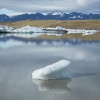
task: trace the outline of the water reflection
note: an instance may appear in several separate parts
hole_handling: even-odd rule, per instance
[[[34,82],[38,87],[39,91],[50,92],[54,92],[67,93],[71,91],[71,90],[67,85],[70,81],[71,83],[71,79],[67,79],[63,80],[50,80],[46,81],[42,80],[33,80],[33,84]]]
[[[72,73],[72,78],[83,77],[90,76],[97,75],[97,73],[82,73],[76,72],[78,73]]]
[[[1,37],[0,38],[0,96],[1,100],[34,100],[32,99],[39,100],[66,100],[66,98],[69,100],[93,100],[100,97],[100,88],[99,90],[100,84],[100,42],[90,41],[74,40],[39,40],[27,38],[10,36],[3,36]],[[68,79],[66,80],[55,80],[49,81],[33,80],[33,83],[31,77],[31,73],[35,70],[46,66],[56,62],[63,59],[69,60],[72,62],[68,67],[68,68],[72,73],[72,81]],[[57,95],[54,95],[56,91]],[[67,91],[68,97],[66,94]],[[52,93],[49,95],[47,94]]]
[[[31,34],[26,34],[25,33],[26,37],[22,35],[19,36],[15,35],[14,36],[10,34],[5,35],[5,34],[1,35],[0,36],[0,42],[2,42],[2,45],[1,43],[0,46],[1,48],[3,43],[4,46],[4,44],[7,45],[7,42],[12,41],[13,43],[12,44],[10,43],[12,45],[8,45],[7,47],[14,46],[14,43],[16,46],[16,42],[17,43],[21,44],[19,43],[27,44],[36,45],[51,46],[59,46],[74,45],[88,44],[92,44],[96,43],[100,45],[100,41],[91,41],[81,40],[69,39],[65,39],[61,40],[63,39],[59,40],[44,40],[33,38],[29,35]],[[37,34],[38,36],[38,33]]]

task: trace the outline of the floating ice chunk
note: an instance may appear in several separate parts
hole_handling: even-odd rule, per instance
[[[0,25],[0,32],[10,32],[14,29],[12,27]]]
[[[85,35],[89,35],[94,34],[98,32],[97,30],[91,30],[79,29],[67,29],[68,33],[68,34],[73,33],[84,33],[83,37]]]
[[[12,31],[14,32],[19,32],[32,33],[39,33],[44,32],[44,30],[40,28],[35,27],[31,27],[29,25],[19,28],[16,29]]]
[[[36,33],[34,32],[38,33],[42,33],[45,32],[42,28],[32,27],[28,25],[23,27],[14,29],[14,28],[7,26],[0,25],[0,32],[8,32],[6,33],[11,32],[15,32],[13,33],[17,32],[22,33],[20,32],[24,33],[22,32],[29,33]]]
[[[51,65],[46,66],[46,67],[35,70],[32,74],[32,78],[35,79],[47,80],[54,79],[58,79],[71,78],[71,73],[72,72],[68,71],[67,67],[71,62],[67,60],[62,60],[58,62]]]

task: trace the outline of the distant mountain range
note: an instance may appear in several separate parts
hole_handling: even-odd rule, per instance
[[[26,14],[28,13],[24,14],[12,16],[9,16],[4,14],[0,14],[0,21],[3,22],[14,21],[12,22],[18,21],[31,19],[34,20],[80,20],[95,19],[100,19],[100,14],[91,14],[93,13],[89,14],[85,14],[76,12],[68,13],[59,12],[55,11],[56,12],[46,13],[38,13]]]

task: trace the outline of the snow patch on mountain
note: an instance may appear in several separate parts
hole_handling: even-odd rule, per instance
[[[53,15],[63,15],[65,13],[56,11],[51,13]]]

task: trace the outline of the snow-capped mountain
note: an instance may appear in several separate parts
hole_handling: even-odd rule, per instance
[[[55,11],[54,12],[44,13],[38,13],[26,14],[28,13],[19,15],[11,16],[10,16],[3,14],[0,15],[0,21],[3,22],[14,21],[12,22],[17,21],[30,19],[35,20],[48,20],[52,19],[57,20],[80,20],[95,19],[100,19],[100,14],[91,14],[93,13],[89,14],[77,13],[78,12],[67,13]]]

